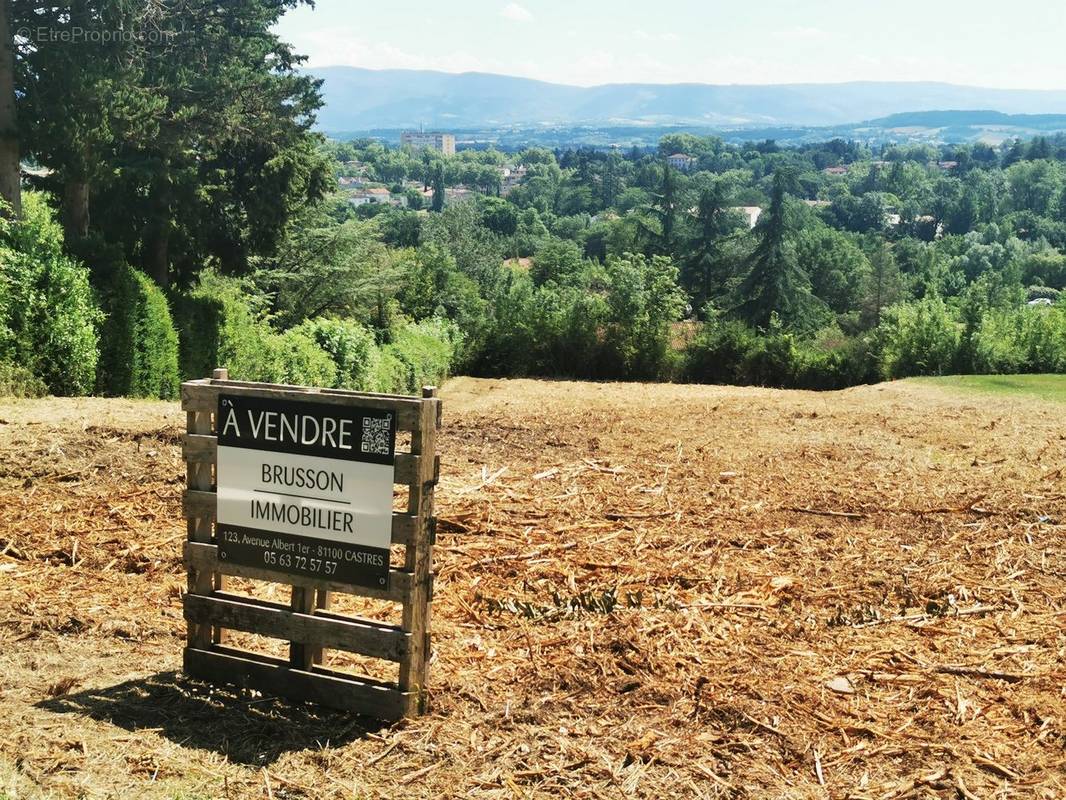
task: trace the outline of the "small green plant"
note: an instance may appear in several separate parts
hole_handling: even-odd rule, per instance
[[[7,396],[23,398],[36,398],[45,396],[48,392],[48,387],[38,378],[25,368],[18,365],[0,361],[0,396]]]

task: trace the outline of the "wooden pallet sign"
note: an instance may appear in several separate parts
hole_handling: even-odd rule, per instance
[[[183,557],[189,577],[183,612],[189,627],[183,669],[192,678],[232,684],[388,720],[425,713],[434,541],[433,493],[440,469],[435,446],[442,408],[434,387],[423,388],[422,398],[230,381],[226,370],[216,370],[212,378],[182,384],[182,405],[188,416],[184,448],[188,480],[183,506],[189,529]],[[403,604],[401,625],[331,613],[330,593],[345,593]],[[324,667],[324,652],[332,648],[399,664],[396,682],[377,681]],[[292,586],[289,606],[225,592],[225,575]],[[228,629],[288,641],[288,661],[225,645]],[[406,508],[393,510],[394,483],[408,486]],[[395,444],[409,432],[410,448],[401,453]]]

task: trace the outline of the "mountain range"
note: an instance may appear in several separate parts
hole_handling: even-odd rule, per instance
[[[625,83],[580,87],[487,73],[453,73],[411,70],[375,70],[335,65],[307,70],[323,80],[324,107],[318,114],[318,127],[327,132],[414,128],[463,130],[539,126],[697,126],[701,128],[771,128],[777,126],[831,127],[875,120],[882,126],[889,121],[894,125],[996,125],[995,119],[979,122],[959,116],[948,122],[915,121],[922,112],[964,112],[968,114],[1051,115],[1043,124],[1030,118],[1038,129],[1064,129],[1063,120],[1054,121],[1054,116],[1066,113],[1066,91],[993,89],[932,82],[855,82],[828,84],[741,85]],[[1002,124],[1013,125],[1006,115]]]

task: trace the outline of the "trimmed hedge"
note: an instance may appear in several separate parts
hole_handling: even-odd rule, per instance
[[[180,388],[178,353],[178,338],[166,298],[158,286],[145,275],[123,263],[116,268],[101,293],[107,316],[101,328],[101,358],[97,389],[107,395],[168,399],[177,398]]]

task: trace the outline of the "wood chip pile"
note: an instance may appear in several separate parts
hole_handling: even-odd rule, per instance
[[[103,400],[0,401],[0,796],[193,798],[510,797],[935,798],[1062,798],[1066,792],[1066,405],[951,394],[907,383],[821,394],[713,387],[621,385],[456,379],[445,386],[433,618],[432,714],[392,726],[183,679],[178,672],[184,638],[180,440],[185,418],[175,404]]]

